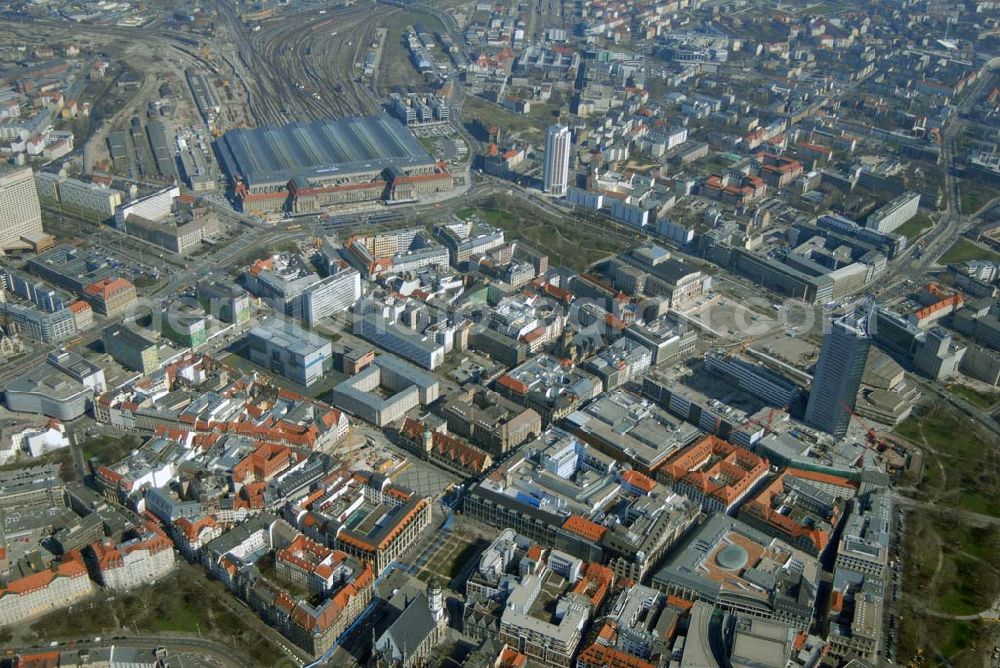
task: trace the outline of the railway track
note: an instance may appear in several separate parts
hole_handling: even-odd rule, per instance
[[[351,8],[340,11],[333,19],[324,16],[312,17],[304,21],[288,21],[274,24],[251,38],[262,58],[288,74],[311,118],[371,114],[379,108],[378,99],[352,79],[354,65],[374,31],[374,21],[369,12],[362,8]]]
[[[251,112],[259,123],[272,124],[282,124],[288,122],[290,118],[286,111],[286,103],[278,100],[297,99],[296,91],[286,88],[283,81],[272,68],[270,63],[263,59],[250,40],[248,29],[239,17],[232,3],[227,0],[218,0],[217,5],[218,16],[224,23],[235,48],[242,71],[238,75],[250,93],[248,100]]]

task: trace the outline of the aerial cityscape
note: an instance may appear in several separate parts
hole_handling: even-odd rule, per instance
[[[4,0],[0,19],[0,668],[425,668],[861,668],[943,666],[1000,668],[1000,0]]]

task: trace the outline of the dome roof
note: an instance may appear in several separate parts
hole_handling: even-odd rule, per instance
[[[737,570],[743,567],[748,560],[748,553],[744,548],[738,545],[729,545],[719,550],[716,554],[715,560],[719,567],[728,570]]]

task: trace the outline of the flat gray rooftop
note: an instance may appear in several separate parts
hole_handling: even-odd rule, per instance
[[[345,173],[394,166],[400,167],[433,163],[433,159],[410,132],[400,123],[386,115],[315,121],[311,123],[296,123],[278,127],[265,126],[253,129],[237,129],[229,131],[215,142],[217,152],[230,177],[241,177],[250,185],[269,182],[288,181],[298,177],[328,177],[337,172]]]
[[[289,353],[306,357],[324,348],[332,345],[329,340],[299,326],[292,321],[277,317],[265,321],[251,330],[248,337],[257,338],[274,346],[288,351]]]

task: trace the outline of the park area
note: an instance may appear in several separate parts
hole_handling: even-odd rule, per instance
[[[945,402],[938,402],[921,409],[897,428],[897,433],[911,441],[924,451],[923,479],[918,489],[907,492],[913,498],[940,506],[1000,518],[1000,456],[997,449],[1000,439],[984,426]]]
[[[616,254],[641,239],[641,235],[632,234],[609,221],[593,222],[581,218],[572,220],[550,216],[532,208],[526,201],[497,196],[481,207],[462,210],[457,214],[462,218],[477,216],[484,222],[503,229],[509,241],[517,238],[537,250],[548,254],[551,265],[562,266],[577,270],[584,270],[596,261]]]
[[[200,568],[182,562],[174,573],[154,584],[141,587],[126,593],[102,593],[81,603],[45,616],[32,623],[29,630],[19,631],[22,642],[29,642],[33,638],[48,641],[54,639],[72,640],[98,636],[112,637],[120,633],[173,633],[211,638],[240,652],[249,665],[260,666],[285,665],[283,657],[253,625],[243,620],[244,616],[254,614],[242,608],[238,614],[233,610],[242,605],[217,582],[208,580]]]
[[[919,506],[908,512],[901,556],[903,567],[903,602],[900,620],[900,656],[923,656],[932,665],[981,666],[993,650],[998,625],[981,619],[981,614],[994,619],[1000,591],[1000,567],[995,555],[1000,551],[1000,469],[999,437],[945,401],[939,401],[924,407],[897,428],[897,434],[915,443],[924,453],[923,477],[916,488],[899,488],[904,495],[917,500]],[[976,405],[992,404],[994,396],[972,396],[973,389],[952,387],[951,391]]]

